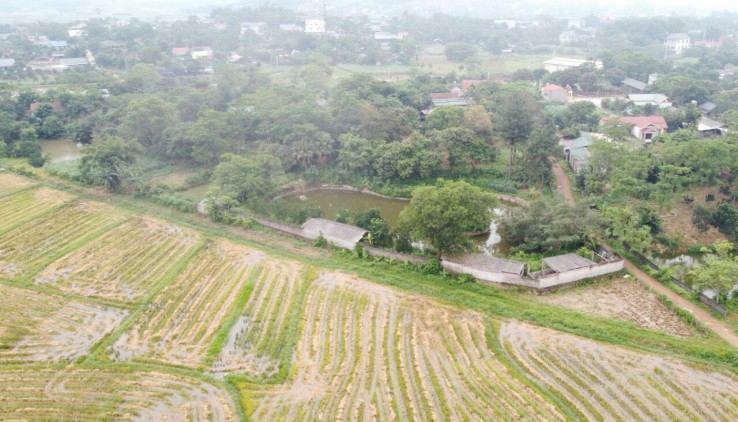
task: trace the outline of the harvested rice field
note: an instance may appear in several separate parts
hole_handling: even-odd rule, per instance
[[[0,420],[46,420],[307,421],[360,420],[396,421],[540,420],[670,420],[721,421],[738,419],[738,374],[727,365],[709,365],[619,345],[604,343],[499,316],[493,307],[473,310],[375,282],[331,265],[331,252],[301,255],[290,248],[284,256],[253,241],[277,235],[244,235],[250,246],[188,226],[135,213],[20,180],[0,201]],[[688,346],[715,341],[692,329],[651,294],[629,280],[617,280],[530,299],[529,304],[599,324],[620,324],[645,336]],[[508,293],[481,289],[480,299]],[[383,273],[379,270],[372,275],[380,282]]]

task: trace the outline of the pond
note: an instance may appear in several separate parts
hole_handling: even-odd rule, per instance
[[[504,256],[508,256],[513,245],[509,244],[498,232],[499,220],[509,215],[513,209],[521,207],[519,205],[506,201],[501,200],[499,207],[494,209],[494,216],[490,223],[489,232],[484,234],[471,237],[472,242],[476,245],[479,252],[489,255]]]
[[[351,211],[366,210],[373,208],[378,208],[382,216],[393,228],[397,226],[399,214],[410,201],[393,198],[385,198],[361,192],[337,190],[322,189],[303,193],[297,193],[278,199],[294,205],[306,204],[319,206],[322,211],[321,217],[333,220],[339,210],[344,209]],[[472,241],[482,253],[500,255],[508,255],[511,246],[497,233],[498,222],[499,218],[509,213],[511,209],[520,206],[506,201],[500,201],[500,207],[494,210],[496,217],[490,222],[490,232],[471,237]]]
[[[343,209],[350,211],[357,211],[378,208],[382,216],[392,227],[396,227],[400,213],[410,201],[392,198],[386,198],[355,191],[332,190],[322,189],[303,193],[296,193],[278,200],[297,205],[303,204],[319,206],[322,211],[322,218],[334,220],[338,212]]]
[[[82,157],[82,146],[74,141],[67,139],[58,139],[56,140],[40,140],[39,145],[41,146],[42,154],[44,155],[48,154],[51,158],[50,162],[56,162],[72,160]]]
[[[695,264],[701,264],[704,259],[704,254],[662,254],[653,256],[653,262],[660,267],[670,267],[679,265],[683,265],[687,267],[690,267]]]

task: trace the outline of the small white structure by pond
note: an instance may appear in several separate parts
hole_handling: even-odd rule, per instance
[[[354,249],[356,245],[368,232],[364,229],[358,227],[336,222],[331,220],[316,218],[310,218],[301,226],[305,237],[309,239],[314,240],[321,236],[337,246],[348,249]]]

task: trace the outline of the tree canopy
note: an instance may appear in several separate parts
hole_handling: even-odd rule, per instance
[[[399,222],[399,230],[406,233],[419,240],[427,242],[437,249],[439,260],[444,253],[467,249],[469,242],[467,234],[471,232],[478,232],[488,228],[492,217],[492,211],[497,203],[497,199],[494,195],[463,181],[447,181],[439,179],[436,185],[420,187],[414,190],[410,204],[401,212]]]

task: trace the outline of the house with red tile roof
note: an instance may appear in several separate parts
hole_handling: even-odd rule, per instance
[[[545,101],[565,103],[569,102],[569,90],[565,88],[558,85],[552,84],[548,84],[541,89],[541,93]]]
[[[479,85],[488,81],[483,80],[469,79],[466,79],[461,81],[461,90],[466,91],[473,86]]]
[[[619,119],[621,123],[628,124],[632,124],[631,134],[635,137],[650,143],[654,137],[661,134],[667,130],[667,124],[663,116],[653,115],[649,116],[626,116]]]

